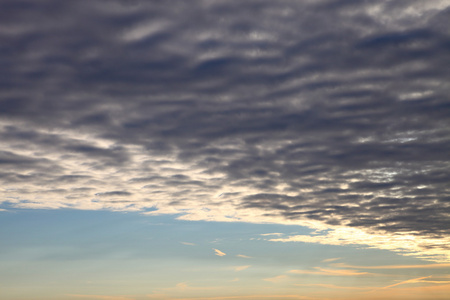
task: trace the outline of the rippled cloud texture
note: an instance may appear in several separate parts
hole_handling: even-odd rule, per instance
[[[0,194],[3,208],[68,208],[94,210],[140,211],[150,214],[180,214],[180,218],[188,220],[263,222],[309,226],[317,230],[312,236],[268,237],[274,241],[294,241],[337,244],[358,244],[416,255],[436,261],[449,261],[450,227],[450,71],[450,7],[448,1],[429,0],[417,1],[169,1],[15,1],[0,2]]]

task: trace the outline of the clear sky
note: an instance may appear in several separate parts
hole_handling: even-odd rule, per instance
[[[448,299],[450,291],[450,0],[391,0],[369,1],[307,0],[101,1],[1,0],[0,13],[0,299],[174,300],[277,299]]]

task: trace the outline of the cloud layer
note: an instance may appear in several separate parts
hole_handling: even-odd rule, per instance
[[[292,223],[320,228],[353,228],[366,233],[415,236],[418,242],[413,251],[429,251],[445,260],[450,239],[450,159],[450,73],[448,69],[450,42],[450,8],[447,1],[296,1],[172,1],[170,5],[151,1],[71,1],[3,1],[0,5],[0,85],[0,199],[5,207],[139,210],[151,213],[176,213],[188,220],[203,220]]]

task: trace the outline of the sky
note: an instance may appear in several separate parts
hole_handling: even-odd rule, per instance
[[[450,0],[174,0],[166,1],[112,0],[108,1],[0,0],[0,295],[10,300],[94,300],[363,299],[447,299],[450,289]]]

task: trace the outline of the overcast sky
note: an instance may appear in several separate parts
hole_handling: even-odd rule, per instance
[[[273,243],[297,242],[328,245],[357,245],[409,255],[438,263],[450,263],[450,2],[446,0],[358,0],[134,1],[42,1],[2,0],[0,6],[0,206],[1,215],[28,209],[49,210],[69,209],[144,213],[148,219],[172,215],[180,220],[296,225],[311,229],[310,233],[264,236]]]

